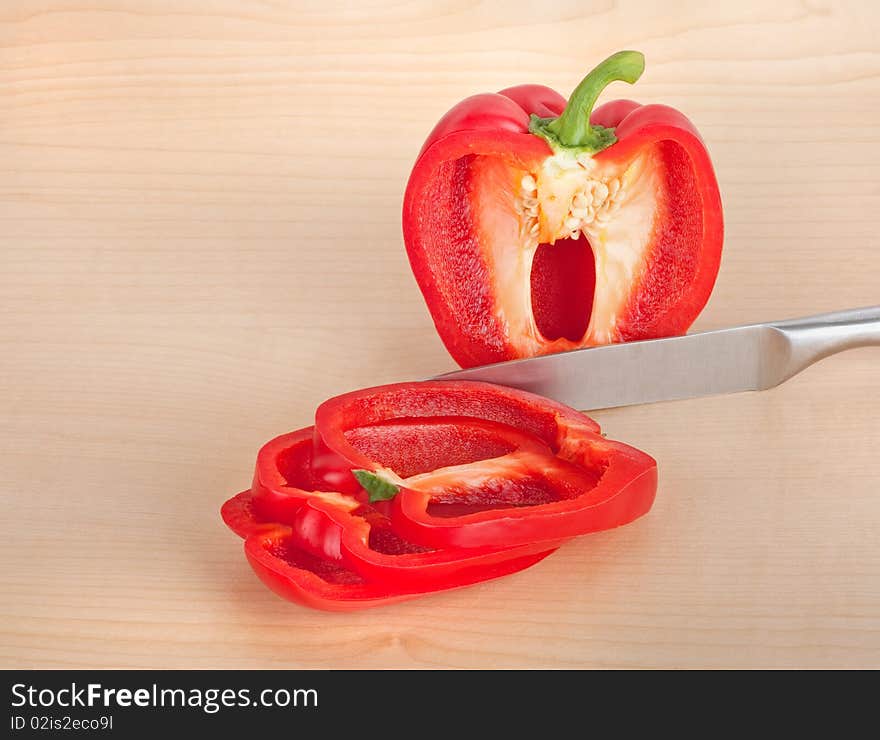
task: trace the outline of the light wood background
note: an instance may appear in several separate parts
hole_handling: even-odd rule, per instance
[[[308,424],[318,401],[349,389],[452,370],[411,276],[400,236],[400,205],[406,177],[424,137],[445,109],[467,94],[535,80],[569,92],[588,68],[612,51],[632,47],[646,53],[648,68],[636,91],[620,85],[606,94],[676,105],[694,119],[712,149],[726,209],[727,239],[718,286],[696,330],[879,303],[880,245],[880,12],[873,2],[582,2],[304,2],[224,0],[11,0],[0,5],[0,471],[2,475],[0,663],[3,667],[346,667],[880,666],[880,433],[880,350],[861,350],[829,359],[775,391],[616,410],[596,415],[611,435],[643,448],[660,460],[661,488],[653,512],[631,526],[572,542],[547,561],[514,577],[393,607],[350,615],[327,615],[282,602],[257,581],[217,512],[224,499],[248,485],[256,449],[275,434]]]

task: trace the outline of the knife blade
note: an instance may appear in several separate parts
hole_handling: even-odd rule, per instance
[[[476,380],[515,387],[555,399],[578,409],[589,410],[688,398],[768,389],[783,382],[819,359],[850,348],[880,344],[880,305],[796,319],[735,327],[675,337],[602,346],[504,362],[447,373],[435,378],[446,380]]]

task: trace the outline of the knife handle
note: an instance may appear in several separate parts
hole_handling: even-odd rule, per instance
[[[880,346],[880,306],[873,306],[829,313],[796,319],[774,322],[769,325],[785,339],[787,351],[787,361],[786,376],[790,377],[819,360],[842,351],[859,347],[872,346]]]

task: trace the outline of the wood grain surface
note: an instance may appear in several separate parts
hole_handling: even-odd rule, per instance
[[[880,303],[880,47],[880,6],[872,2],[555,2],[286,2],[282,0],[11,0],[0,5],[0,465],[2,469],[0,664],[4,667],[511,667],[880,666],[880,433],[880,351],[867,349],[836,356],[771,392],[620,409],[596,414],[609,434],[647,450],[659,460],[662,482],[653,512],[631,526],[574,541],[531,570],[502,580],[389,608],[350,615],[324,615],[281,601],[258,582],[217,513],[222,500],[248,485],[256,449],[271,436],[309,423],[316,403],[341,391],[452,370],[410,272],[400,235],[401,192],[422,140],[444,110],[468,94],[534,80],[568,93],[591,65],[621,47],[643,50],[649,63],[636,91],[619,85],[605,94],[676,105],[697,123],[714,157],[726,210],[727,238],[718,286],[695,330]]]

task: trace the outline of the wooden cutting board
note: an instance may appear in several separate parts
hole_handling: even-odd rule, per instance
[[[23,0],[0,7],[0,280],[2,527],[0,582],[1,667],[373,667],[880,666],[880,434],[880,351],[861,350],[830,359],[772,392],[623,409],[597,415],[610,434],[645,449],[659,460],[662,483],[654,510],[632,526],[575,541],[530,570],[503,580],[390,608],[351,615],[326,615],[283,602],[258,583],[217,513],[222,500],[248,485],[258,445],[278,433],[308,424],[317,402],[344,390],[452,370],[408,268],[400,234],[400,204],[406,177],[425,135],[444,111],[463,96],[531,80],[569,92],[588,68],[615,49],[638,48],[649,62],[636,91],[619,84],[607,94],[678,106],[699,125],[715,161],[726,209],[727,239],[718,286],[697,330],[879,303],[880,121],[880,9],[871,3],[683,3],[674,14],[651,3],[418,3],[294,3],[101,0]]]

